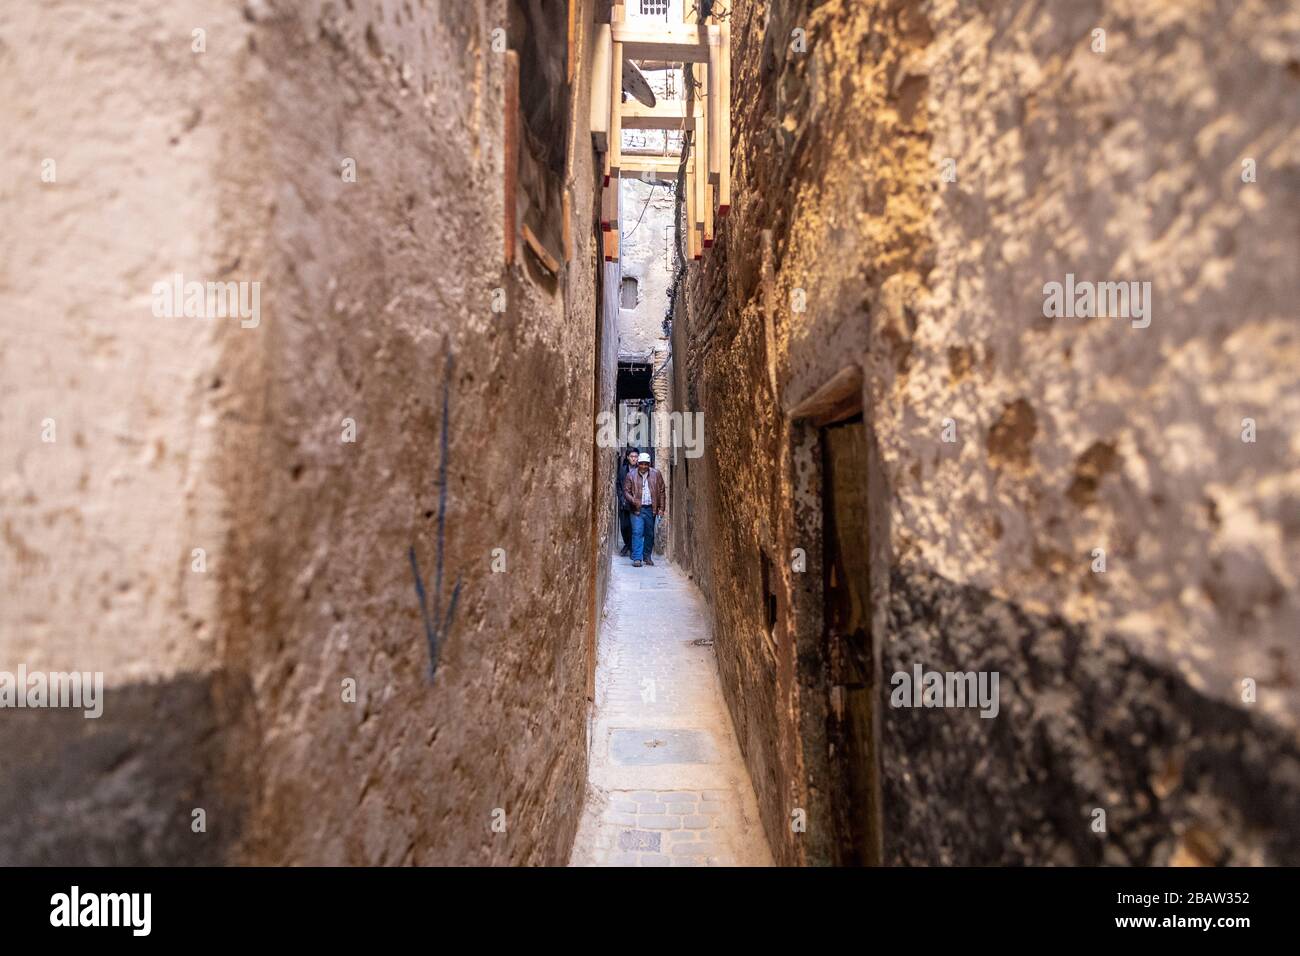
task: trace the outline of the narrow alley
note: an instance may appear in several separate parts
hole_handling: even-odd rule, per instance
[[[591,867],[705,867],[656,879],[719,881],[707,867],[1000,868],[1124,869],[1300,866],[1300,5],[1293,0],[436,0],[8,0],[0,5],[0,766],[0,867],[563,867],[559,881],[598,881]]]
[[[671,565],[633,568],[629,559],[616,559],[599,640],[593,725],[589,737],[589,785],[570,866],[771,865],[771,857],[758,818],[756,802],[723,698],[703,598],[682,572]]]

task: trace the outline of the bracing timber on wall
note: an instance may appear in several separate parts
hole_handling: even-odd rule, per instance
[[[635,150],[625,147],[623,130],[691,131],[683,142],[691,144],[685,164],[687,256],[698,261],[714,243],[716,221],[726,216],[731,206],[731,108],[729,4],[715,3],[706,21],[670,23],[657,19],[630,17],[621,1],[612,6],[609,24],[599,24],[593,35],[592,68],[591,129],[593,148],[602,153],[603,185],[600,216],[605,259],[616,262],[621,226],[619,184],[623,175],[659,174],[666,178],[677,175],[683,164],[680,152]],[[679,70],[683,77],[681,98],[655,99],[640,72],[644,70]],[[683,15],[695,20],[694,7]]]
[[[512,0],[507,36],[494,38],[494,45],[504,39],[503,114],[503,259],[507,266],[520,262],[556,277],[572,256],[572,167],[580,124],[574,114],[574,77],[585,65],[578,56],[577,16],[575,4],[538,4]]]

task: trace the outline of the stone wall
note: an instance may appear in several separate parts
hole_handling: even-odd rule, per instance
[[[0,864],[215,862],[230,852],[246,810],[243,781],[222,771],[242,742],[216,734],[225,710],[248,693],[222,670],[231,621],[226,613],[230,587],[245,570],[232,555],[230,513],[234,500],[260,476],[228,465],[238,450],[250,464],[256,397],[270,312],[263,300],[261,319],[187,317],[154,295],[154,284],[183,281],[266,282],[267,189],[258,180],[265,124],[256,107],[262,64],[247,48],[250,30],[237,5],[189,0],[177,3],[79,2],[5,6],[0,12],[0,126],[4,127],[0,304],[0,671],[102,672],[103,715],[86,720],[78,710],[0,710]],[[192,832],[193,810],[207,811],[207,833]]]
[[[558,20],[534,4],[256,3],[61,4],[63,16],[5,11],[0,54],[21,68],[4,70],[6,122],[23,123],[6,218],[23,224],[4,259],[5,368],[5,593],[0,664],[106,670],[105,716],[76,736],[54,712],[2,713],[4,862],[564,863],[585,786],[586,697],[610,502],[592,494],[592,475],[613,470],[613,453],[595,454],[591,412],[613,398],[612,364],[599,370],[594,172],[585,127],[589,79],[579,63],[577,91],[565,86],[563,10],[544,54],[529,59],[522,42]],[[491,46],[498,26],[520,50],[525,79],[525,113],[582,117],[571,143],[523,136],[520,213],[563,258],[559,214],[538,202],[571,193],[573,259],[553,278],[520,243],[515,265],[503,264],[503,54]],[[150,316],[150,283],[176,272],[262,283],[258,327]],[[40,157],[59,158],[59,185],[40,184]],[[208,576],[190,574],[191,547],[207,548]],[[190,833],[191,807],[208,809],[207,834]],[[58,420],[58,443],[40,443],[42,418]],[[585,4],[578,18],[580,52],[594,12]],[[192,29],[206,29],[206,52],[191,53]]]
[[[1288,4],[1264,1],[1173,9],[1157,4],[805,3],[736,1],[733,19],[733,209],[714,248],[690,272],[678,348],[691,356],[681,389],[707,416],[706,469],[693,462],[683,539],[714,601],[720,667],[774,853],[785,863],[842,861],[843,766],[827,756],[836,732],[831,647],[823,640],[819,431],[798,410],[842,370],[861,369],[861,407],[868,443],[870,639],[879,704],[881,815],[870,822],[887,862],[1297,862],[1296,619],[1298,421],[1295,226],[1285,218],[1300,192],[1295,156],[1300,22]],[[1001,671],[1001,715],[889,707],[889,675],[918,663],[929,669]],[[1044,285],[1077,280],[1151,282],[1151,318],[1045,318]],[[790,829],[794,809],[808,813],[805,834]],[[1107,811],[1108,832],[1094,832],[1095,810]],[[802,573],[790,556],[797,547],[808,552]],[[1242,701],[1247,677],[1258,697]]]
[[[634,279],[637,284],[637,300],[633,308],[622,308],[619,319],[619,356],[624,360],[651,361],[656,350],[663,348],[663,322],[668,309],[667,293],[671,280],[671,263],[665,256],[665,229],[671,230],[673,219],[673,186],[666,183],[648,183],[632,179],[621,181],[624,234],[620,243],[620,262],[623,279]]]

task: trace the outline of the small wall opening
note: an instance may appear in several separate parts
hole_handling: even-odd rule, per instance
[[[635,309],[637,305],[638,293],[638,286],[637,279],[633,277],[623,277],[621,285],[621,289],[620,308],[626,310]]]
[[[654,414],[655,402],[652,390],[653,369],[649,363],[619,361],[616,389],[616,399],[620,429],[619,441],[622,448],[634,447],[650,459],[652,466],[657,466],[654,454]]]
[[[761,552],[762,562],[762,585],[766,628],[768,640],[775,649],[775,636],[779,613],[779,606],[773,583],[774,575],[771,558],[765,549]]]
[[[625,401],[653,399],[652,386],[652,369],[649,363],[620,361],[618,367],[616,390],[616,400],[620,403]]]

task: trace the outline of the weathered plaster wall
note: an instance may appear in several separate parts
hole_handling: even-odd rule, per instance
[[[230,624],[223,611],[231,581],[245,570],[230,555],[230,507],[240,485],[257,477],[225,466],[231,452],[246,445],[252,422],[236,410],[253,398],[265,326],[244,329],[237,318],[156,317],[152,285],[181,272],[187,280],[266,281],[261,260],[267,213],[254,179],[263,157],[259,142],[266,127],[254,105],[264,73],[246,46],[248,27],[236,5],[198,1],[148,5],[108,1],[5,5],[0,11],[0,122],[7,146],[0,153],[0,325],[0,671],[103,672],[103,716],[90,720],[71,710],[0,710],[0,864],[216,862],[225,856],[241,824],[245,787],[222,766],[240,747],[214,733],[223,713],[247,692],[220,671]],[[190,829],[195,807],[209,815],[205,835]],[[207,30],[207,51],[193,51],[195,28]]]
[[[2,714],[6,772],[0,793],[7,860],[40,862],[561,863],[566,860],[584,788],[586,688],[600,529],[593,535],[593,408],[612,399],[612,372],[598,373],[593,171],[587,137],[575,135],[563,175],[573,206],[573,262],[552,279],[521,246],[517,265],[502,265],[503,55],[491,49],[491,30],[509,23],[504,1],[413,7],[396,1],[259,3],[196,3],[125,12],[126,4],[64,4],[67,18],[7,11],[1,32],[7,112],[22,128],[6,210],[23,231],[4,244],[5,321],[3,429],[17,459],[5,467],[5,593],[4,661],[109,670],[106,718],[78,736],[48,713]],[[176,270],[261,281],[262,324],[247,330],[149,316],[149,283]],[[69,191],[39,185],[39,157],[56,155]],[[212,583],[188,578],[191,545],[208,547]],[[190,806],[209,808],[209,840],[189,833]],[[41,418],[59,419],[59,443],[39,444]],[[583,69],[571,107],[585,117],[588,83]],[[190,54],[190,30],[207,28],[207,53]],[[563,94],[564,58],[544,64]]]
[[[911,667],[1001,671],[1002,715],[988,721],[967,710],[890,710],[883,685],[884,856],[891,862],[1296,862],[1300,814],[1296,737],[1297,495],[1296,231],[1286,212],[1300,197],[1296,152],[1300,20],[1288,4],[1056,4],[736,2],[733,17],[734,210],[688,283],[688,383],[708,417],[708,486],[693,478],[689,499],[705,516],[693,561],[707,559],[724,681],[774,850],[784,862],[832,860],[837,766],[827,759],[825,661],[820,632],[816,433],[784,414],[852,362],[864,367],[864,409],[875,457],[870,476],[873,626],[885,677]],[[1093,281],[1150,280],[1155,308],[1149,329],[1118,319],[1044,319],[1042,286],[1069,273]],[[778,573],[779,627],[768,641],[761,581],[764,554]],[[1091,832],[1092,809],[1108,809],[1109,835]],[[808,833],[790,832],[791,809],[808,809]],[[794,547],[811,550],[806,574],[790,570]],[[1259,441],[1241,442],[1242,418],[1258,422]],[[1257,681],[1259,701],[1243,703],[1240,680]],[[1093,28],[1107,29],[1107,52],[1091,51]],[[1256,160],[1259,182],[1241,182],[1244,158]],[[1094,548],[1106,549],[1107,572],[1093,573]],[[794,29],[806,32],[806,53],[791,49]],[[944,182],[945,159],[955,160],[956,182]]]
[[[617,508],[617,471],[621,450],[616,443],[598,439],[592,490],[596,532],[595,553],[599,555],[596,609],[603,612],[614,553],[622,547]],[[598,257],[600,281],[600,297],[597,363],[598,389],[595,402],[596,414],[607,413],[613,422],[618,420],[617,381],[620,307],[619,302],[620,265],[616,262],[607,262],[602,259],[603,247],[599,241],[593,245],[593,255]],[[596,624],[601,616],[597,613],[591,629],[588,663],[589,673],[589,692],[594,698]]]
[[[619,317],[619,355],[624,359],[649,361],[655,351],[666,346],[662,322],[668,310],[668,290],[672,276],[666,250],[672,251],[665,241],[665,230],[671,231],[673,219],[673,187],[665,183],[648,183],[632,179],[621,180],[623,219],[623,235],[620,241],[620,262],[623,278],[637,281],[637,300],[634,308],[622,308]]]
[[[490,48],[490,30],[505,23],[505,4],[447,5],[416,15],[394,1],[351,12],[321,3],[265,23],[259,40],[274,68],[275,173],[282,179],[274,231],[289,288],[276,326],[279,373],[270,385],[272,478],[257,553],[265,556],[266,583],[253,594],[249,645],[267,768],[252,831],[254,858],[327,862],[553,864],[566,860],[585,782],[586,660],[594,555],[591,549],[596,292],[591,151],[579,136],[567,182],[575,211],[573,264],[554,280],[544,274],[521,243],[517,266],[502,266],[503,56]],[[336,172],[340,155],[357,158],[358,183],[342,183]],[[340,703],[340,680],[357,679],[359,704]],[[355,445],[338,440],[345,416],[358,422]],[[545,62],[551,82],[564,77],[563,56]],[[505,312],[490,309],[495,289],[506,292]],[[496,810],[504,810],[505,833],[491,830]],[[305,370],[290,357],[315,356]],[[585,116],[586,87],[575,102]]]

